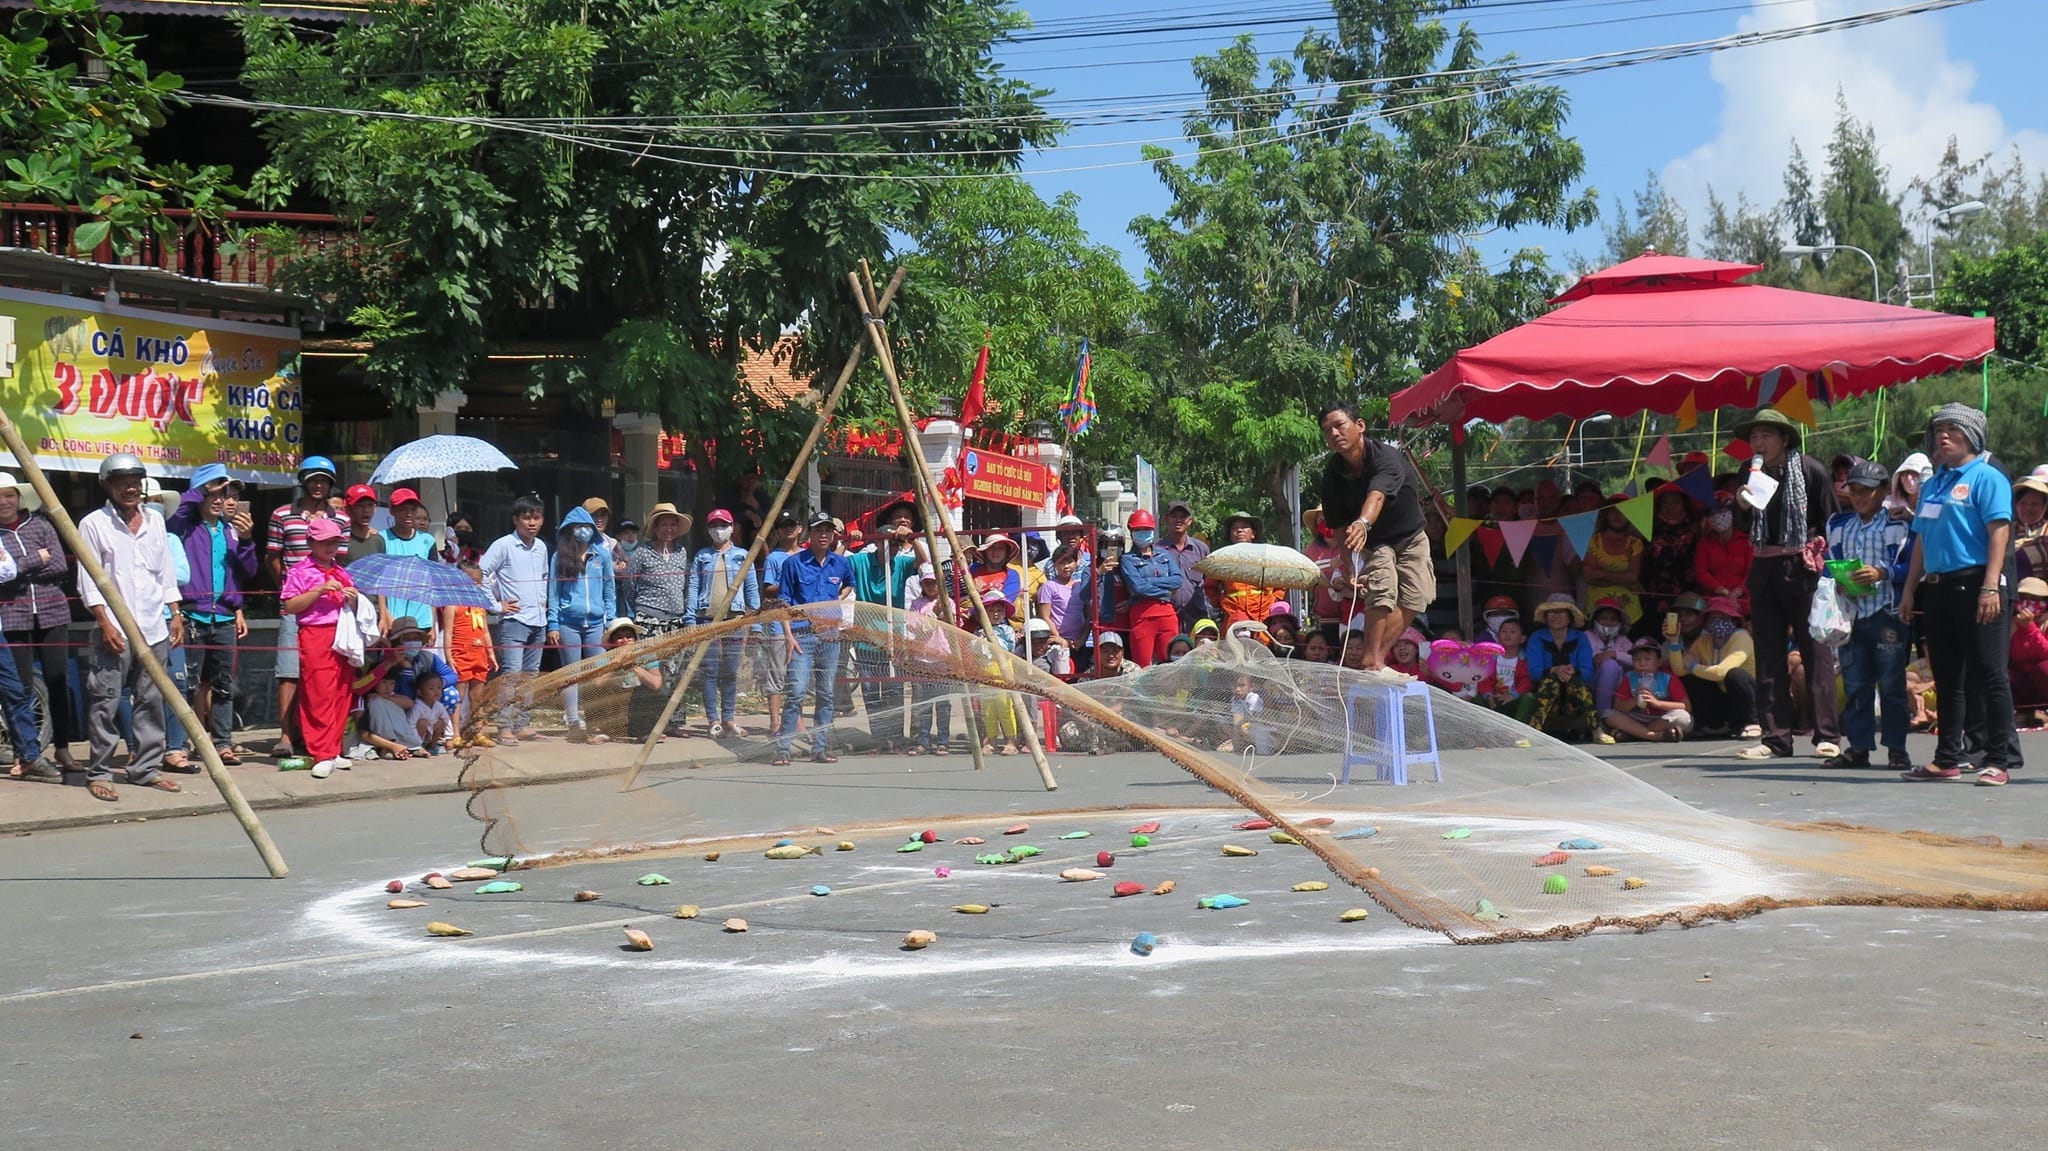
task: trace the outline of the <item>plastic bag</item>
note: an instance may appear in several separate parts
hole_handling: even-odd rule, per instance
[[[1837,648],[1846,642],[1850,633],[1850,618],[1841,603],[1837,586],[1831,579],[1819,582],[1814,595],[1808,617],[1809,632],[1815,640]]]

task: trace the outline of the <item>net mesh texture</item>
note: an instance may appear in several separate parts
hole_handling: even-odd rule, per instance
[[[1163,829],[1138,851],[1307,853],[1404,922],[1466,943],[1542,938],[1724,918],[1785,906],[1856,905],[2031,910],[2048,909],[2048,852],[2038,846],[1826,824],[1770,825],[1700,811],[1621,769],[1484,707],[1395,676],[1277,658],[1258,643],[1228,637],[1169,664],[1068,683],[995,644],[922,613],[845,601],[784,610],[627,643],[519,686],[500,683],[466,723],[467,735],[560,724],[573,714],[609,746],[466,747],[462,778],[485,852],[535,868],[598,859],[757,849],[785,838],[831,852],[832,835],[939,829],[941,842],[990,837],[991,823],[1024,811],[1122,837],[1135,816],[1150,813]],[[626,770],[697,648],[707,649],[679,713],[703,718],[703,681],[731,684],[743,735],[724,740],[724,755],[752,771],[719,773],[722,792],[707,786],[695,739],[658,742],[631,787],[577,803],[554,788],[517,788],[521,756],[583,755],[593,776]],[[785,767],[765,701],[787,675],[785,626],[837,647],[842,687],[828,751],[854,754],[881,745],[935,747],[943,718],[952,757],[815,763],[812,701]],[[991,755],[980,772],[966,759],[970,719],[998,754],[1027,721],[1042,735],[1061,791],[1046,794],[1025,755]],[[952,850],[963,866],[1009,850],[999,840]],[[1395,755],[1396,712],[1405,755]]]

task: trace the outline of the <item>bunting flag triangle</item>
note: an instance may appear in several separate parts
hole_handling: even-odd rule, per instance
[[[1676,411],[1677,429],[1680,433],[1693,430],[1698,425],[1698,414],[1695,394],[1689,391],[1684,400]]]
[[[1745,439],[1736,439],[1730,441],[1723,449],[1724,454],[1739,462],[1745,462],[1754,454],[1754,450]]]
[[[1815,397],[1825,403],[1832,404],[1834,400],[1834,375],[1831,369],[1824,366],[1815,378]]]
[[[1591,511],[1560,517],[1558,522],[1575,553],[1582,558],[1588,555],[1591,539],[1596,530],[1599,517],[1599,511]]]
[[[1553,533],[1538,534],[1531,542],[1531,547],[1535,556],[1538,570],[1547,571],[1551,569],[1555,560],[1559,537]]]
[[[1806,384],[1802,381],[1788,388],[1778,399],[1776,406],[1782,413],[1808,428],[1816,428],[1814,412]]]
[[[1703,466],[1686,472],[1678,477],[1676,481],[1677,486],[1689,496],[1702,505],[1711,506],[1713,502],[1714,490],[1712,473],[1710,468]]]
[[[1669,433],[1661,436],[1645,457],[1644,461],[1646,465],[1653,467],[1666,468],[1671,466],[1671,443]]]
[[[1538,520],[1522,520],[1504,521],[1499,525],[1499,529],[1505,540],[1512,561],[1515,565],[1520,565],[1537,528]]]
[[[1618,506],[1628,520],[1645,539],[1649,539],[1652,534],[1654,513],[1654,495],[1646,493],[1623,501]]]
[[[1450,522],[1445,533],[1444,543],[1445,555],[1450,556],[1455,555],[1462,546],[1468,541],[1474,530],[1481,526],[1482,521],[1463,517],[1453,517]]]
[[[1624,486],[1621,493],[1625,499],[1632,499],[1637,496],[1639,490],[1637,482],[1632,478]]]
[[[1503,533],[1497,528],[1481,526],[1476,533],[1481,548],[1489,564],[1497,564],[1504,542]]]
[[[1762,376],[1758,382],[1758,394],[1757,407],[1770,406],[1783,380],[1783,370],[1774,368]]]

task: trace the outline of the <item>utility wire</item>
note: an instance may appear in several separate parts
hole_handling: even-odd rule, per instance
[[[721,148],[662,143],[651,137],[656,129],[675,131],[677,123],[590,121],[555,118],[528,120],[481,116],[446,116],[388,110],[323,107],[181,91],[180,97],[196,104],[231,107],[257,112],[326,115],[446,124],[526,134],[607,152],[702,169],[820,179],[922,181],[992,178],[1009,171],[894,173],[783,169],[691,159],[675,151],[752,152],[796,160],[846,158],[844,154],[765,149]],[[1498,64],[1389,78],[1378,77],[1289,90],[1325,95],[1403,81],[1469,79],[1470,87],[1364,114],[1363,119],[1380,119],[1439,104],[1497,96],[1538,83],[1841,31],[1979,2],[1975,0],[1918,0],[1891,8],[1802,25],[1733,34],[1717,38],[1600,53],[1527,65]],[[1045,116],[854,124],[848,131],[889,127],[903,129],[962,125],[1038,127],[1051,123]],[[855,153],[860,158],[915,161],[936,156],[1011,156],[1011,149],[963,149],[948,153],[931,151]],[[1147,158],[1037,170],[1032,175],[1049,175],[1151,164]],[[1360,116],[1343,110],[1332,116],[1272,126],[1275,131],[1303,130]],[[1180,114],[1205,119],[1227,114],[1233,98]],[[637,131],[644,137],[636,141],[604,140],[586,133],[595,131]],[[1227,136],[1227,131],[1196,129],[1168,139],[1177,142]],[[1043,152],[1111,146],[1132,146],[1145,141],[1121,141],[1108,144],[1050,145]],[[1377,95],[1384,100],[1434,88],[1409,88]],[[1261,93],[1243,99],[1271,101],[1281,94]],[[753,135],[774,131],[754,124]],[[719,125],[720,130],[739,130],[737,125]]]

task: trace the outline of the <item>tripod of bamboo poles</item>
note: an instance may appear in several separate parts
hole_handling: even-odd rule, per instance
[[[763,526],[748,549],[742,571],[751,571],[766,548],[770,533],[769,526],[777,520],[805,470],[865,352],[866,341],[856,343],[830,389],[825,393],[812,428],[796,454],[764,518]],[[709,650],[709,644],[695,645],[658,718],[621,784],[621,791],[633,788],[655,745],[668,726]],[[739,595],[745,580],[730,581],[724,597],[716,602],[711,623],[727,619],[733,599]],[[890,306],[908,271],[899,269],[874,305],[883,313]],[[969,720],[970,746],[977,770],[983,766],[978,731]],[[770,716],[771,723],[780,723],[780,716]]]
[[[272,878],[283,878],[289,873],[285,861],[223,764],[207,730],[142,635],[141,629],[124,598],[79,532],[11,418],[0,409],[0,439],[11,452],[45,507],[64,543],[95,584],[124,634],[131,658],[140,662],[172,713],[186,729],[210,779],[249,838]]]
[[[927,528],[934,517],[941,523],[953,562],[964,586],[972,586],[964,579],[966,553],[945,510],[937,483],[924,454],[921,438],[900,384],[881,313],[882,300],[876,296],[864,261],[861,272],[849,272],[848,281],[857,299],[861,301],[867,333],[888,386],[890,397],[903,427],[921,500],[934,513],[926,516]],[[1056,790],[1058,785],[1047,761],[1035,725],[1019,693],[1008,690],[1008,704],[1017,711],[1018,726],[1047,791]],[[994,633],[986,608],[978,596],[969,596],[982,635],[992,644]],[[1007,673],[999,660],[995,663],[997,680],[1007,680]]]

